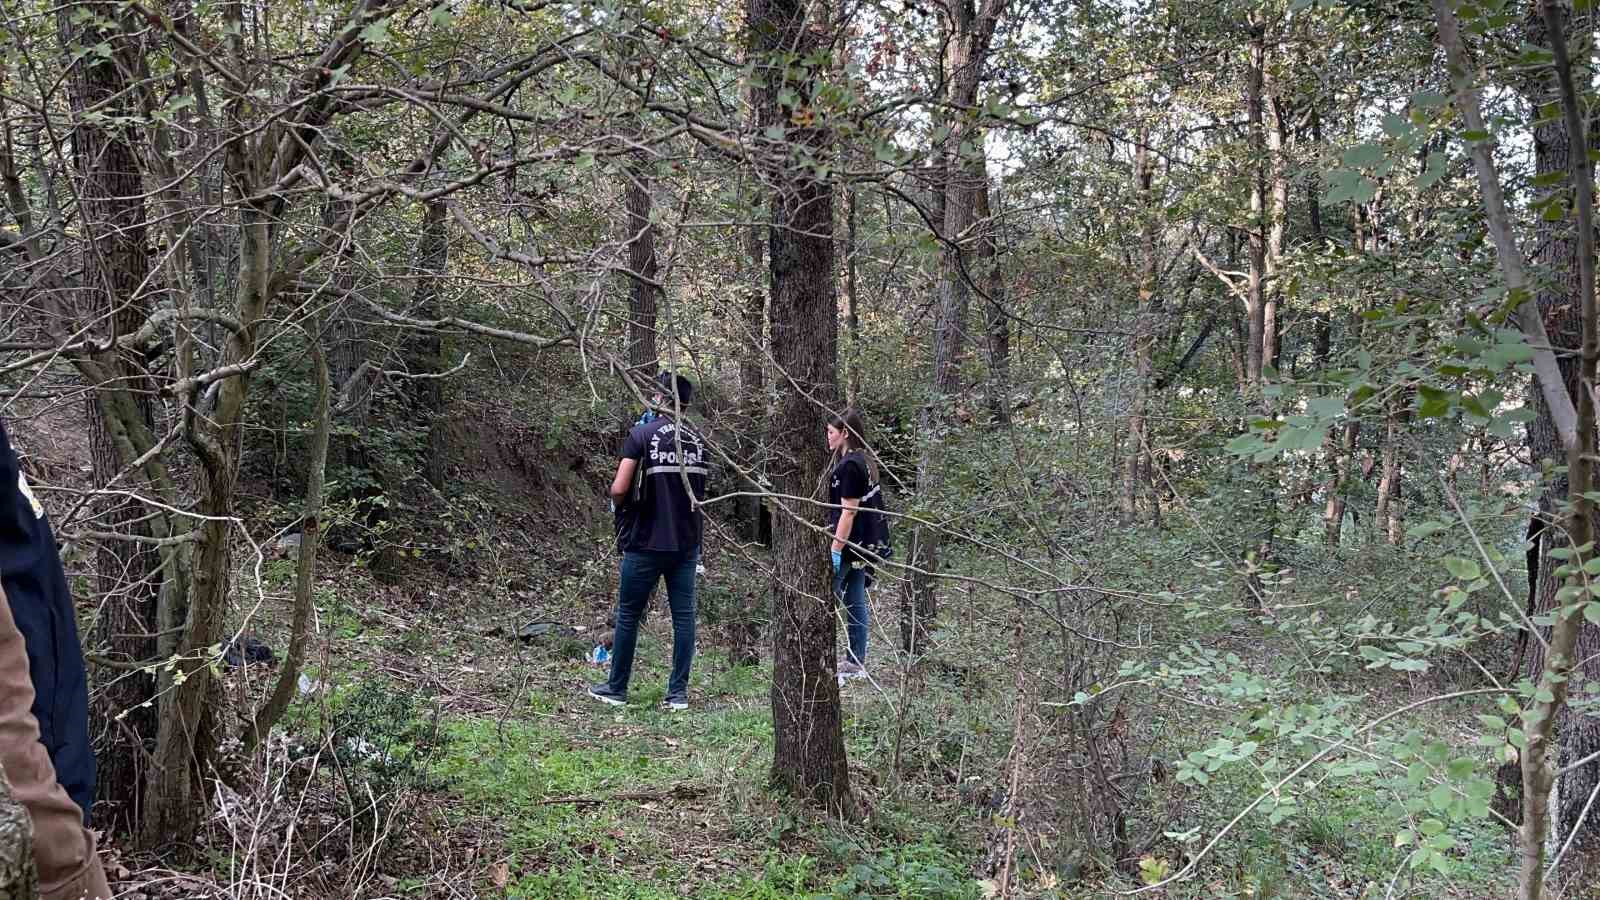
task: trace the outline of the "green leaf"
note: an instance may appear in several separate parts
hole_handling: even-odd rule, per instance
[[[374,47],[380,47],[387,43],[389,36],[389,27],[390,21],[389,17],[383,17],[372,22],[363,28],[359,35],[360,40]]]
[[[1387,155],[1381,145],[1374,142],[1367,142],[1350,148],[1343,154],[1342,161],[1345,166],[1352,168],[1359,168],[1372,167],[1383,161]]]
[[[1449,530],[1449,524],[1436,521],[1425,521],[1409,528],[1407,532],[1407,538],[1413,540],[1421,540],[1432,536],[1437,533]]]
[[[1449,413],[1451,399],[1455,396],[1452,392],[1442,390],[1425,385],[1418,385],[1418,408],[1417,413],[1419,418],[1432,418],[1445,416]]]
[[[1343,397],[1319,397],[1308,400],[1307,409],[1310,414],[1319,418],[1328,419],[1333,419],[1345,414],[1345,403]]]
[[[1419,188],[1426,189],[1440,180],[1447,173],[1446,159],[1445,154],[1438,152],[1428,154],[1427,164],[1423,173],[1419,178],[1418,183]]]
[[[1428,794],[1429,803],[1434,810],[1444,812],[1448,810],[1454,798],[1453,793],[1448,785],[1439,784],[1432,788]]]
[[[1447,570],[1455,577],[1460,580],[1469,581],[1480,577],[1481,571],[1477,563],[1471,559],[1456,557],[1447,557],[1442,561]]]

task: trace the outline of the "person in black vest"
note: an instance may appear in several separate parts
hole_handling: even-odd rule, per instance
[[[615,507],[619,551],[623,554],[619,580],[619,593],[609,680],[588,690],[595,699],[611,705],[625,705],[639,628],[657,581],[665,580],[674,633],[671,673],[663,706],[671,711],[688,709],[688,686],[695,645],[695,580],[703,532],[703,514],[698,504],[704,499],[708,473],[703,442],[695,431],[680,420],[678,413],[689,405],[694,385],[683,376],[664,373],[657,379],[660,390],[653,399],[657,416],[630,429],[610,491]]]
[[[883,520],[877,461],[864,440],[865,426],[860,412],[849,409],[843,416],[834,416],[828,421],[826,436],[831,458],[827,473],[829,489],[829,514],[834,593],[845,603],[848,652],[838,669],[841,679],[866,678],[869,613],[865,595],[873,559],[886,556],[886,528]]]
[[[0,581],[18,630],[22,634],[34,689],[33,716],[37,719],[41,740],[54,767],[58,781],[81,811],[87,825],[94,796],[96,770],[88,724],[87,681],[74,606],[49,520],[28,483],[4,425],[0,421]]]

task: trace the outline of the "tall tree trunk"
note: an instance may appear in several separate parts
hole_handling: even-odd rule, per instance
[[[308,468],[300,524],[302,538],[298,555],[293,608],[286,652],[272,690],[247,723],[242,738],[244,754],[252,755],[287,710],[298,689],[298,681],[305,659],[314,604],[315,565],[320,541],[324,486],[331,427],[331,380],[327,361],[314,331],[308,341],[313,370],[314,395]]]
[[[1266,176],[1267,154],[1263,114],[1266,47],[1264,25],[1258,17],[1252,17],[1245,99],[1251,155],[1250,172],[1250,216],[1248,222],[1248,275],[1246,299],[1246,343],[1245,362],[1247,395],[1259,398],[1263,368],[1266,357],[1266,274],[1267,252]]]
[[[161,605],[157,615],[163,634],[175,636],[177,665],[163,675],[160,691],[159,729],[152,757],[154,771],[146,791],[141,843],[152,847],[195,832],[205,809],[203,779],[212,766],[220,735],[215,713],[217,682],[212,670],[212,648],[222,641],[226,625],[231,567],[231,531],[242,441],[244,409],[249,389],[249,371],[220,381],[216,403],[205,425],[189,429],[189,442],[201,461],[197,507],[202,517],[194,550],[192,584],[187,598]],[[252,198],[239,211],[240,274],[235,305],[240,329],[231,333],[224,348],[223,365],[240,367],[255,356],[258,328],[271,295],[272,226],[283,209],[277,200]],[[243,147],[232,163],[238,184],[249,185],[249,175],[242,171]]]
[[[1147,126],[1141,129],[1135,152],[1134,173],[1142,209],[1141,248],[1141,265],[1135,302],[1137,314],[1132,344],[1135,367],[1133,393],[1128,419],[1129,448],[1126,458],[1121,497],[1121,513],[1123,524],[1133,523],[1137,515],[1138,499],[1145,489],[1150,467],[1150,448],[1146,425],[1154,358],[1156,321],[1162,304],[1156,292],[1157,268],[1157,208],[1153,186],[1155,163],[1149,144],[1149,130]]]
[[[740,518],[746,527],[745,540],[758,544],[771,544],[771,518],[768,506],[761,495],[763,488],[761,480],[765,472],[764,436],[769,426],[765,380],[766,351],[767,273],[764,264],[765,229],[756,225],[738,227],[742,245],[741,266],[743,293],[739,309],[740,332],[738,337],[740,381],[740,458],[753,476],[742,488],[751,495],[740,499]],[[729,657],[732,665],[752,665],[760,661],[760,615],[766,590],[752,586],[741,594],[730,631]]]
[[[846,348],[848,383],[846,395],[848,405],[856,406],[859,402],[860,375],[859,371],[861,347],[858,284],[857,245],[858,217],[857,190],[846,187],[846,235],[844,244],[845,262],[846,317],[847,335]]]
[[[1576,298],[1563,300],[1567,312],[1578,311],[1582,358],[1573,378],[1562,370],[1556,350],[1564,343],[1551,337],[1541,297],[1531,303],[1519,300],[1514,310],[1517,324],[1532,350],[1537,392],[1549,407],[1535,418],[1548,420],[1559,436],[1567,464],[1565,531],[1572,553],[1563,566],[1566,581],[1561,590],[1581,599],[1588,596],[1589,583],[1584,570],[1593,553],[1597,508],[1594,496],[1597,441],[1594,387],[1600,355],[1600,317],[1595,290],[1594,179],[1584,115],[1564,30],[1571,13],[1554,0],[1540,2],[1559,92],[1576,217],[1574,256],[1578,273]],[[1560,833],[1570,809],[1563,786],[1600,780],[1573,765],[1566,778],[1557,779],[1561,752],[1572,755],[1596,745],[1581,731],[1555,744],[1556,733],[1568,711],[1569,693],[1580,671],[1592,683],[1593,646],[1583,647],[1586,631],[1582,602],[1568,603],[1559,592],[1550,611],[1548,645],[1543,647],[1534,694],[1519,717],[1524,740],[1517,762],[1521,784],[1518,900],[1541,900],[1546,876],[1546,840]],[[1491,141],[1480,141],[1469,147],[1500,271],[1511,295],[1539,292],[1527,270],[1501,183]],[[1439,42],[1445,51],[1456,107],[1466,130],[1487,131],[1474,78],[1478,69],[1468,53],[1451,0],[1433,0]],[[1585,25],[1582,56],[1590,55],[1591,26]],[[1541,136],[1536,131],[1536,161]]]
[[[1404,537],[1405,504],[1403,494],[1406,454],[1401,439],[1410,417],[1410,407],[1415,398],[1409,390],[1397,398],[1390,444],[1393,454],[1393,466],[1392,479],[1387,478],[1390,473],[1385,471],[1390,496],[1386,518],[1382,525],[1388,543],[1399,547]]]
[[[653,201],[648,174],[640,166],[629,169],[625,194],[626,218],[626,234],[630,296],[627,357],[630,367],[653,374],[658,358],[656,322],[659,290],[656,284],[658,264],[655,246],[656,228],[652,218]]]
[[[773,218],[769,232],[772,358],[782,373],[777,408],[772,418],[773,484],[780,496],[814,497],[821,483],[823,455],[818,446],[831,404],[837,401],[837,305],[832,188],[791,156],[801,146],[816,160],[828,157],[833,137],[823,127],[794,126],[793,110],[779,100],[790,92],[808,105],[820,87],[826,68],[784,59],[806,60],[830,43],[830,24],[808,16],[809,5],[793,0],[749,0],[748,15],[753,62],[765,81],[758,104],[763,128],[789,128],[785,141],[761,144]],[[824,545],[806,523],[817,515],[812,504],[781,501],[786,509],[774,527],[773,655],[772,706],[774,722],[773,783],[778,787],[845,816],[855,813],[842,735],[842,715],[836,671],[836,620]]]
[[[415,257],[412,316],[430,321],[440,318],[439,298],[441,283],[448,271],[449,253],[446,204],[441,198],[426,203]],[[436,490],[444,486],[447,474],[445,469],[448,416],[443,378],[423,378],[410,383],[412,407],[425,418],[429,426],[424,462],[424,477]],[[443,343],[438,330],[422,330],[408,342],[408,369],[417,374],[438,373],[445,370]]]
[[[1579,236],[1570,215],[1554,222],[1539,217],[1534,263],[1549,276],[1540,281],[1536,299],[1569,396],[1579,400],[1584,393],[1579,352],[1585,338],[1582,297]],[[1557,605],[1556,594],[1566,581],[1555,573],[1566,561],[1551,554],[1572,548],[1562,510],[1571,498],[1570,474],[1559,474],[1547,484],[1538,508],[1538,582],[1532,615],[1551,616]],[[1580,812],[1600,779],[1600,763],[1591,761],[1554,783],[1552,800],[1557,813],[1552,817],[1550,835],[1555,842],[1565,842],[1575,828],[1581,828],[1575,846],[1587,850],[1600,844],[1600,816],[1594,813],[1580,822]],[[1568,173],[1573,167],[1573,140],[1564,118],[1539,117],[1533,128],[1536,176]],[[1600,718],[1563,707],[1556,723],[1561,768],[1600,751]],[[1535,419],[1529,423],[1528,442],[1535,464],[1563,465],[1568,453],[1558,433],[1550,406],[1535,385]],[[1573,658],[1580,660],[1583,679],[1600,679],[1600,628],[1582,623]],[[1542,67],[1532,72],[1523,90],[1536,111],[1561,100],[1561,90],[1554,71]],[[1541,642],[1531,641],[1524,672],[1537,683],[1546,665],[1546,650]],[[1529,44],[1548,47],[1552,45],[1545,19],[1535,10],[1527,19]],[[1583,48],[1592,47],[1592,21],[1587,16],[1575,23],[1568,7],[1560,14],[1564,28],[1570,23]],[[1564,180],[1555,190],[1571,193],[1571,183]],[[1588,59],[1586,50],[1576,53],[1577,59]]]
[[[942,146],[944,163],[942,191],[942,228],[944,240],[934,327],[931,395],[919,414],[922,448],[917,469],[916,492],[920,503],[936,503],[943,479],[943,435],[955,421],[956,396],[960,393],[960,364],[963,353],[970,294],[979,194],[986,189],[983,130],[978,126],[974,109],[993,33],[1006,0],[986,0],[980,10],[971,0],[955,0],[941,7],[947,38],[944,59],[947,87],[949,136]],[[936,529],[918,525],[911,532],[909,558],[913,571],[902,598],[901,629],[903,647],[914,656],[925,652],[928,632],[938,613],[936,582],[940,536]]]
[[[154,430],[153,384],[137,351],[115,349],[116,338],[139,331],[149,315],[151,288],[143,178],[128,127],[98,123],[136,115],[137,99],[128,78],[139,66],[138,28],[110,2],[71,2],[57,10],[60,38],[70,60],[69,96],[74,118],[71,140],[84,242],[82,294],[78,302],[84,320],[106,322],[109,327],[96,336],[108,349],[95,355],[115,383],[99,385],[87,404],[94,485],[103,489],[133,460],[123,458],[108,427],[102,392],[120,392],[131,400],[145,428]],[[145,778],[144,758],[155,732],[154,677],[143,671],[120,671],[96,692],[96,718],[101,728],[97,795],[114,821],[125,826],[137,815],[137,799]],[[159,586],[158,557],[151,546],[131,539],[102,541],[96,557],[96,593],[102,600],[102,611],[90,636],[91,643],[119,661],[144,663],[155,659],[154,624]],[[148,537],[151,532],[139,523],[146,510],[133,499],[112,498],[99,510],[103,531]],[[107,59],[85,50],[103,43],[111,48]],[[144,484],[123,480],[116,489],[137,492]]]
[[[1396,516],[1395,508],[1399,502],[1401,468],[1400,457],[1401,453],[1399,432],[1402,419],[1403,396],[1390,398],[1385,407],[1385,422],[1381,453],[1381,471],[1372,528],[1387,537],[1391,523]]]
[[[1266,138],[1271,185],[1271,198],[1267,216],[1267,238],[1264,265],[1265,286],[1262,339],[1263,362],[1265,367],[1276,368],[1280,365],[1282,338],[1283,294],[1279,272],[1282,263],[1288,214],[1289,182],[1286,149],[1288,137],[1288,109],[1284,99],[1274,95],[1272,82],[1264,77],[1264,90],[1272,105],[1273,123],[1266,131]]]
[[[1324,540],[1327,545],[1335,547],[1340,545],[1342,538],[1342,525],[1347,503],[1345,494],[1360,427],[1359,420],[1352,419],[1344,424],[1337,434],[1337,445],[1332,442],[1336,439],[1331,433],[1328,456],[1331,471],[1326,489],[1326,503],[1324,513]]]
[[[1337,548],[1342,542],[1342,525],[1347,503],[1345,494],[1360,428],[1360,421],[1352,417],[1341,428],[1331,431],[1325,443],[1328,476],[1324,488],[1324,543]],[[1321,207],[1321,182],[1319,174],[1314,168],[1308,175],[1306,199],[1310,227],[1317,250],[1321,252],[1325,238]],[[1322,307],[1316,312],[1315,329],[1315,359],[1319,376],[1327,370],[1332,356],[1331,312]],[[1319,109],[1314,106],[1310,114],[1311,137],[1314,145],[1313,153],[1320,152],[1322,135]]]
[[[987,296],[984,303],[988,369],[987,391],[991,420],[997,426],[1009,426],[1011,422],[1011,397],[1010,320],[1005,307],[1005,282],[999,250],[1004,237],[1001,230],[1001,218],[995,208],[1000,204],[990,202],[996,190],[985,173],[983,190],[979,193],[978,217],[983,226],[982,238],[978,248],[978,268],[985,275],[983,285]]]

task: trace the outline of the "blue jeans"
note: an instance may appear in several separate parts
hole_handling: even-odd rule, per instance
[[[699,551],[697,547],[681,553],[625,552],[621,566],[619,581],[619,594],[608,688],[614,692],[625,695],[631,675],[639,628],[658,580],[665,578],[674,634],[671,672],[666,697],[686,697],[695,644],[695,582]]]
[[[834,578],[833,587],[836,597],[841,598],[845,606],[849,658],[864,667],[867,651],[869,614],[866,599],[866,569],[854,567],[847,559]]]

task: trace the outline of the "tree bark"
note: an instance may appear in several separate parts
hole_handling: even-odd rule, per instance
[[[305,660],[310,621],[314,606],[313,590],[316,558],[321,532],[320,525],[331,424],[331,382],[328,364],[320,345],[318,335],[314,329],[308,337],[315,393],[312,423],[313,429],[301,520],[301,540],[297,563],[296,582],[288,646],[274,688],[249,723],[243,735],[244,754],[252,754],[283,715],[296,692],[299,675]]]
[[[1266,177],[1267,152],[1263,114],[1265,66],[1265,27],[1258,17],[1252,17],[1245,99],[1251,155],[1250,182],[1250,216],[1248,224],[1248,276],[1246,296],[1246,341],[1245,362],[1247,394],[1258,396],[1260,392],[1266,345],[1266,307],[1265,288],[1267,252]]]
[[[800,0],[749,0],[748,15],[753,62],[766,83],[760,94],[761,126],[788,129],[784,142],[761,142],[773,218],[769,232],[772,358],[784,375],[772,426],[775,491],[786,497],[814,497],[821,484],[823,456],[817,444],[828,415],[827,405],[837,401],[837,318],[833,188],[791,157],[795,148],[804,147],[817,159],[827,158],[833,136],[821,127],[796,124],[794,110],[780,102],[780,88],[785,87],[808,106],[826,69],[802,63],[784,66],[784,58],[804,60],[829,44],[831,25],[825,20],[813,21]],[[812,504],[786,500],[774,528],[774,566],[779,575],[773,594],[773,680],[771,694],[774,723],[773,785],[841,815],[854,816],[855,809],[842,735],[842,716],[836,670],[836,620],[823,539],[807,525],[818,515]]]
[[[995,190],[985,172],[983,189],[979,194],[978,218],[983,225],[982,238],[978,246],[978,269],[984,273],[984,288],[987,295],[984,303],[989,377],[987,389],[991,420],[994,425],[1002,427],[1011,425],[1011,397],[1010,320],[1005,308],[1005,283],[1000,254],[1002,240],[1001,221],[994,208],[998,204],[990,202]]]
[[[1149,143],[1149,129],[1144,127],[1135,148],[1134,173],[1142,209],[1141,250],[1141,265],[1135,301],[1137,319],[1131,342],[1135,367],[1133,391],[1128,419],[1129,448],[1125,463],[1121,496],[1121,515],[1123,524],[1130,524],[1136,519],[1139,499],[1146,489],[1150,466],[1150,449],[1146,423],[1153,371],[1156,323],[1162,302],[1156,291],[1157,269],[1157,209],[1153,186],[1155,164]]]
[[[1541,4],[1561,100],[1576,213],[1578,289],[1576,306],[1579,310],[1582,360],[1573,385],[1561,370],[1538,303],[1517,302],[1517,321],[1533,350],[1537,392],[1548,404],[1548,412],[1536,418],[1549,421],[1560,438],[1566,457],[1570,513],[1564,516],[1569,546],[1588,547],[1595,535],[1594,462],[1596,453],[1595,376],[1600,355],[1595,294],[1593,212],[1594,176],[1563,28],[1570,14],[1551,0]],[[1565,714],[1577,658],[1593,658],[1593,653],[1579,650],[1585,629],[1581,603],[1568,603],[1558,592],[1546,647],[1542,645],[1536,692],[1521,713],[1523,740],[1519,761],[1522,793],[1519,844],[1518,900],[1539,900],[1543,896],[1546,841],[1551,828],[1550,801],[1556,798],[1556,765],[1561,748],[1553,745],[1559,721]],[[1531,284],[1517,242],[1490,141],[1478,141],[1469,146],[1498,263],[1510,291],[1528,292]],[[1439,40],[1446,54],[1456,107],[1467,129],[1487,132],[1473,75],[1477,70],[1470,59],[1450,0],[1433,0]],[[1586,599],[1588,588],[1581,571],[1582,553],[1572,559],[1564,590],[1569,598]],[[1564,749],[1573,754],[1582,740],[1572,740]],[[1557,815],[1557,835],[1564,815]]]
[[[955,0],[940,7],[947,38],[944,59],[949,136],[939,149],[944,163],[942,190],[942,232],[944,238],[933,339],[931,395],[919,414],[919,431],[922,441],[915,488],[920,503],[935,502],[943,482],[943,433],[954,423],[970,296],[979,194],[986,189],[983,134],[975,108],[984,66],[998,20],[1007,0],[985,0],[980,9],[970,0]],[[940,535],[937,529],[919,525],[912,530],[908,555],[913,571],[902,598],[901,631],[903,648],[914,657],[926,651],[928,630],[939,614],[936,581]]]
[[[154,388],[139,352],[116,348],[117,338],[139,331],[149,316],[151,288],[143,178],[129,126],[106,126],[87,119],[89,111],[111,119],[136,116],[136,98],[129,79],[139,66],[138,28],[111,3],[75,1],[58,9],[60,40],[70,62],[68,91],[74,119],[71,138],[84,243],[82,291],[77,304],[84,321],[105,321],[110,327],[97,336],[107,349],[93,355],[113,382],[97,385],[87,404],[94,486],[105,489],[127,464],[106,421],[103,392],[122,392],[148,431],[155,427]],[[145,779],[144,758],[155,732],[154,678],[144,671],[120,671],[96,692],[95,716],[101,730],[97,795],[114,821],[127,826],[136,814],[138,796]],[[155,658],[154,625],[159,584],[158,555],[151,545],[133,540],[106,540],[99,544],[96,559],[96,595],[102,599],[102,611],[88,637],[108,656],[126,662],[147,663]],[[135,499],[111,498],[97,510],[103,531],[148,538],[150,530],[139,523],[147,511]],[[144,483],[136,478],[118,483],[119,490],[138,492]],[[107,58],[79,51],[103,43],[111,49]]]
[[[626,219],[625,236],[627,250],[630,311],[628,322],[628,362],[631,368],[653,375],[659,358],[656,323],[659,291],[657,286],[658,264],[655,245],[656,229],[652,217],[653,200],[648,176],[639,165],[629,169],[625,194]]]
[[[1535,263],[1549,274],[1534,297],[1556,355],[1566,394],[1576,401],[1584,400],[1584,359],[1578,354],[1586,336],[1582,300],[1581,242],[1570,215],[1554,223],[1539,216]],[[1550,553],[1573,546],[1560,522],[1561,510],[1571,499],[1571,475],[1556,475],[1539,499],[1538,582],[1532,615],[1552,615],[1565,579],[1556,575],[1563,562]],[[1600,778],[1600,763],[1592,762],[1561,778],[1553,787],[1556,812],[1549,830],[1555,841],[1565,842],[1575,827],[1582,827],[1575,846],[1587,850],[1600,844],[1600,818],[1594,815],[1580,824],[1579,813]],[[1571,171],[1574,163],[1574,141],[1565,119],[1539,121],[1533,126],[1536,176]],[[1600,751],[1600,719],[1563,708],[1556,721],[1560,766]],[[1560,465],[1568,454],[1545,396],[1534,389],[1536,418],[1529,424],[1528,442],[1535,464]],[[1600,629],[1583,623],[1574,650],[1586,679],[1600,678]],[[1553,71],[1542,69],[1523,88],[1535,110],[1561,99],[1561,88]],[[1547,653],[1539,641],[1530,642],[1525,673],[1536,681],[1547,665]],[[1546,19],[1535,12],[1528,19],[1528,42],[1538,46],[1552,46]],[[1561,9],[1562,28],[1573,22],[1570,9]],[[1584,33],[1583,46],[1592,43]]]
[[[739,310],[740,334],[738,338],[741,399],[740,458],[753,476],[743,487],[751,495],[740,499],[741,520],[746,528],[745,540],[757,544],[771,544],[771,518],[768,506],[761,495],[766,456],[762,435],[767,434],[769,426],[765,380],[766,358],[767,274],[764,264],[765,231],[761,226],[740,226],[744,291]],[[752,665],[759,662],[761,632],[759,619],[764,593],[751,589],[742,593],[730,631],[730,662],[734,665]]]
[[[1404,418],[1404,406],[1406,399],[1403,394],[1390,399],[1385,408],[1385,426],[1381,451],[1381,472],[1372,527],[1385,536],[1391,544],[1399,544],[1399,537],[1394,532],[1402,518],[1399,508],[1401,503],[1400,488],[1402,474],[1400,438],[1400,431]]]
[[[1342,540],[1342,525],[1347,501],[1344,493],[1348,481],[1360,427],[1360,421],[1352,419],[1341,427],[1336,445],[1331,434],[1328,451],[1330,475],[1326,490],[1326,503],[1324,513],[1324,537],[1326,545],[1338,547]]]
[[[1275,369],[1279,367],[1282,342],[1283,295],[1279,273],[1281,267],[1286,233],[1289,198],[1289,182],[1286,149],[1288,138],[1288,114],[1286,102],[1274,93],[1274,86],[1269,78],[1263,78],[1263,90],[1273,109],[1273,124],[1266,132],[1266,137],[1271,186],[1270,206],[1267,212],[1267,238],[1264,265],[1265,285],[1262,333],[1263,366]]]
[[[844,243],[845,267],[847,358],[848,385],[846,395],[848,405],[855,406],[859,403],[860,375],[860,317],[859,313],[857,247],[858,215],[857,191],[852,188],[846,188],[846,234]]]
[[[415,260],[412,316],[429,321],[439,318],[440,284],[448,272],[449,252],[446,203],[437,199],[426,203]],[[443,378],[424,378],[410,382],[412,406],[430,423],[423,467],[424,477],[436,489],[443,488],[446,478],[445,466],[448,416]],[[408,367],[412,373],[438,373],[446,370],[442,339],[437,330],[420,331],[408,344]]]

